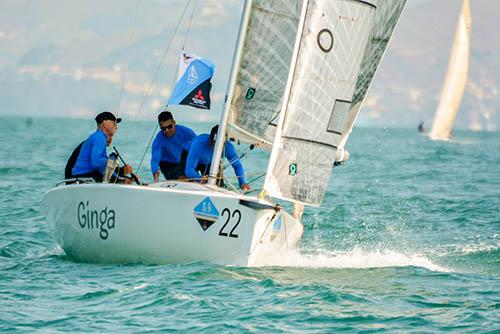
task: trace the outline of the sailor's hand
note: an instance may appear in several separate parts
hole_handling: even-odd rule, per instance
[[[241,190],[245,191],[249,191],[251,188],[249,184],[243,184],[240,186]]]
[[[157,171],[157,172],[153,174],[153,178],[155,183],[158,182],[159,182],[160,170]]]
[[[204,176],[202,176],[200,180],[201,183],[204,184],[208,182],[208,176],[206,175]]]
[[[123,180],[123,183],[129,185],[133,183],[133,181],[127,177],[126,176]]]
[[[128,174],[132,173],[132,167],[129,165],[125,165],[123,168],[123,170],[124,174]]]

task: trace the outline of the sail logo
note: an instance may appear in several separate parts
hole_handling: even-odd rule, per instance
[[[256,90],[255,88],[251,87],[249,87],[246,93],[245,98],[246,100],[250,100],[254,98]]]
[[[106,240],[108,238],[110,230],[115,229],[115,216],[116,218],[115,210],[110,209],[106,206],[103,210],[98,210],[91,208],[89,201],[84,202],[80,201],[78,205],[77,212],[77,220],[80,228],[85,229],[91,230],[95,229],[99,232],[99,236],[102,240]]]
[[[206,100],[201,89],[200,88],[192,99],[192,101],[194,104],[202,106],[206,104]]]
[[[204,101],[205,99],[203,95],[203,93],[201,89],[200,89],[194,97],[196,99],[202,100]]]
[[[320,30],[317,36],[317,43],[320,49],[325,53],[327,53],[331,51],[333,47],[334,43],[334,39],[333,34],[329,29],[325,28]]]
[[[198,81],[198,74],[196,70],[195,66],[191,66],[188,71],[187,83],[191,84],[192,85],[196,84]]]
[[[199,224],[204,231],[211,227],[218,219],[220,215],[219,212],[209,197],[206,197],[203,201],[198,204],[194,209],[194,215]]]

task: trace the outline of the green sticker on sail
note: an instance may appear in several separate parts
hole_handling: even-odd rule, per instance
[[[291,176],[295,176],[297,172],[297,164],[295,163],[291,163],[289,166],[289,175]]]
[[[252,100],[255,95],[256,89],[251,87],[249,88],[248,89],[246,93],[245,99],[248,100]]]

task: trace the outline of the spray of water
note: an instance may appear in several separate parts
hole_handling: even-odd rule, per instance
[[[266,254],[261,254],[253,261],[252,265],[257,267],[264,266],[308,267],[315,268],[337,268],[341,269],[348,268],[358,269],[371,268],[398,267],[407,267],[411,266],[424,268],[433,271],[446,272],[450,272],[450,269],[437,265],[424,256],[419,254],[406,255],[392,250],[365,251],[358,248],[345,252],[335,252],[323,250],[312,253],[302,253],[296,250],[292,250],[284,253]]]

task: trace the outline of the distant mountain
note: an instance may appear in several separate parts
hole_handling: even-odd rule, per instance
[[[206,120],[218,121],[241,10],[240,0],[225,0],[223,5],[211,1],[194,9],[184,0],[159,1],[151,0],[144,2],[117,0],[100,1],[92,0],[50,3],[27,0],[23,3],[17,2],[0,3],[0,40],[3,52],[0,56],[0,81],[6,83],[0,91],[0,113],[14,115],[89,117],[103,110],[116,110],[122,85],[122,78],[126,77],[122,99],[120,103],[120,114],[126,118],[155,119],[158,112],[163,109],[177,74],[177,67],[183,43],[186,42],[186,49],[215,62],[216,70],[212,94],[213,110],[184,112],[180,108],[178,119],[187,121]],[[133,36],[131,32],[138,3],[141,4]],[[186,34],[191,13],[193,20],[188,34]],[[162,66],[158,66],[167,50]],[[178,27],[177,34],[171,38]]]
[[[126,83],[120,109],[124,117],[135,118],[140,106],[145,103],[137,118],[152,119],[165,103],[176,75],[179,52],[184,41],[188,15],[184,19],[146,100],[144,97],[186,3],[182,0],[144,2],[139,12],[136,35],[129,46],[130,30],[135,12],[136,1],[109,0],[105,2],[93,0],[51,3],[27,0],[23,2],[0,2],[0,41],[2,45],[0,56],[0,79],[3,84],[0,93],[0,113],[7,114],[46,115],[66,115],[72,117],[88,117],[104,109],[115,110],[121,90],[121,80],[130,56]],[[457,20],[462,0],[434,0],[424,1],[408,0],[409,5],[405,11],[359,118],[359,124],[416,127],[421,120],[429,128],[434,114],[447,68]],[[497,34],[500,14],[500,1],[484,0],[472,0],[472,49],[469,82],[456,123],[456,127],[493,130],[500,128],[500,84],[500,34]],[[204,120],[217,121],[220,112],[241,10],[241,0],[223,0],[219,1],[206,1],[204,8],[196,8],[186,48],[214,61],[217,66],[212,97],[213,111],[178,112],[178,118],[185,121]]]

